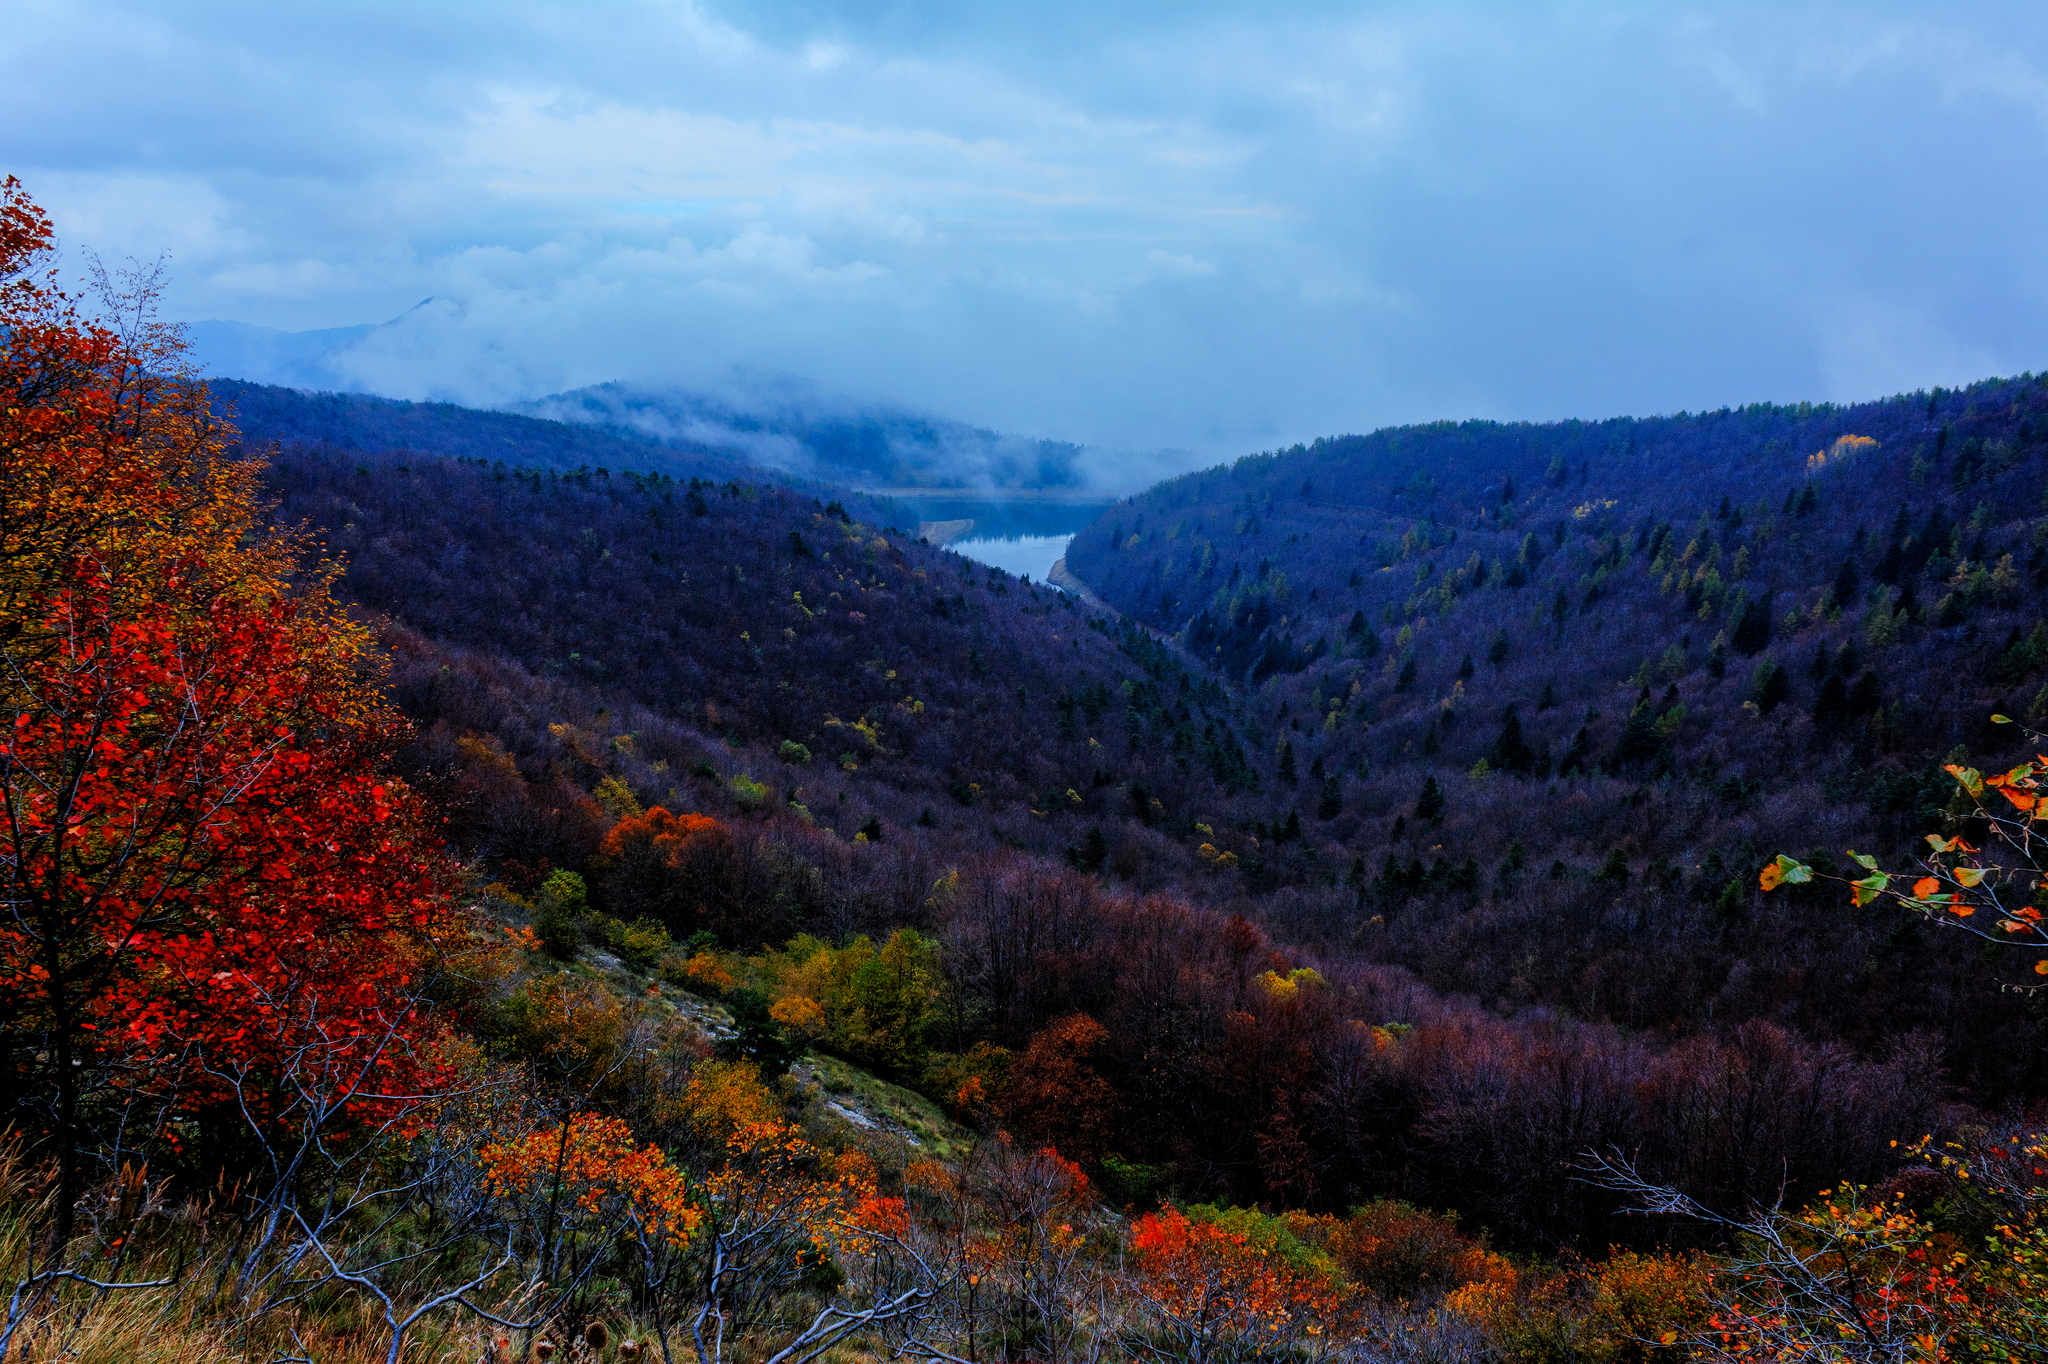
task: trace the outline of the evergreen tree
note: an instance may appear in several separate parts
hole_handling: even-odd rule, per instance
[[[1839,723],[1849,716],[1849,700],[1848,691],[1839,674],[1830,673],[1820,686],[1813,710],[1813,718],[1817,727],[1823,728]]]
[[[1457,672],[1458,678],[1462,681],[1470,681],[1476,671],[1472,656],[1468,653],[1463,658]]]
[[[1333,773],[1323,779],[1321,794],[1316,812],[1318,819],[1326,822],[1335,818],[1342,811],[1343,805],[1340,775]]]
[[[1785,670],[1774,661],[1766,659],[1758,665],[1752,677],[1751,698],[1762,713],[1768,714],[1789,696],[1790,684]]]
[[[1753,656],[1769,645],[1772,635],[1771,594],[1767,592],[1760,598],[1748,601],[1730,639],[1733,649],[1745,656]]]
[[[1625,856],[1620,848],[1615,848],[1610,853],[1600,872],[1596,874],[1595,880],[1604,883],[1612,885],[1618,889],[1626,887],[1631,877]]]
[[[1295,753],[1291,740],[1282,740],[1279,751],[1277,776],[1280,781],[1291,785],[1297,782],[1297,775]]]
[[[1639,762],[1654,756],[1661,746],[1661,739],[1657,731],[1655,710],[1644,700],[1639,700],[1626,723],[1617,744],[1616,760],[1623,764]]]
[[[1833,582],[1833,593],[1835,604],[1845,609],[1853,604],[1860,589],[1860,579],[1855,560],[1852,556],[1845,557]]]
[[[1426,777],[1414,809],[1415,818],[1434,824],[1440,822],[1445,815],[1446,799],[1443,791],[1433,774]]]
[[[1534,763],[1534,754],[1525,741],[1516,704],[1510,703],[1504,711],[1501,731],[1488,756],[1493,767],[1512,773],[1525,773]]]

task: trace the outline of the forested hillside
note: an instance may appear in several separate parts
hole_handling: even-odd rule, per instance
[[[243,446],[258,452],[276,445],[315,445],[353,452],[416,451],[442,456],[507,461],[525,467],[562,471],[591,467],[693,476],[730,477],[750,467],[733,452],[693,443],[662,444],[622,431],[513,414],[481,411],[444,403],[414,402],[354,393],[313,392],[225,378],[209,385],[217,410],[230,418]]]
[[[651,802],[722,803],[741,773],[769,788],[752,806],[767,813],[794,805],[849,838],[872,824],[873,842],[936,842],[943,849],[1009,847],[1102,860],[1135,788],[1185,811],[1250,780],[1224,689],[1168,667],[1157,649],[1120,650],[1069,597],[909,539],[899,529],[852,521],[844,506],[765,485],[584,472],[564,477],[455,460],[362,463],[352,454],[302,447],[280,455],[269,470],[282,518],[319,527],[329,551],[344,559],[352,599],[394,620],[398,694],[438,752],[471,728],[497,736],[531,780],[615,775]],[[1201,725],[1208,736],[1200,764],[1126,753],[1123,734]],[[598,833],[562,845],[522,827],[505,846],[545,847],[556,864],[579,865]]]
[[[1938,1036],[1948,1074],[1981,1095],[2037,1095],[2045,1081],[2041,1002],[1986,983],[2022,979],[2032,959],[1938,932],[1894,908],[1843,914],[1810,891],[1761,897],[1752,869],[1781,848],[1840,864],[1845,847],[1896,857],[1955,808],[1941,762],[2017,760],[2017,740],[1989,716],[2040,717],[2048,707],[2048,626],[2040,621],[2048,536],[2041,489],[2048,456],[2048,385],[2030,376],[1858,406],[1759,407],[1669,418],[1547,425],[1445,424],[1320,441],[1177,479],[1116,507],[1075,539],[1067,563],[1110,603],[1174,637],[1235,690],[1268,733],[1282,800],[1321,866],[1269,862],[1264,874],[1307,887],[1341,869],[1350,896],[1299,904],[1281,889],[1260,897],[1298,939],[1345,943],[1509,1010],[1536,1004],[1658,1031],[1705,1029],[1759,1017],[1877,1053]]]
[[[422,731],[397,762],[494,876],[531,898],[561,869],[585,878],[592,916],[566,942],[628,943],[630,924],[741,954],[775,948],[792,935],[928,933],[931,1000],[850,1053],[939,1095],[980,1073],[1014,1130],[1192,1192],[1341,1204],[1380,1189],[1461,1208],[1516,1243],[1597,1242],[1632,1233],[1565,1165],[1577,1144],[1619,1141],[1701,1195],[1740,1200],[1761,1169],[1886,1171],[1892,1129],[1926,1125],[1945,1092],[1935,1043],[1882,1047],[1860,1061],[1763,1026],[1672,1049],[1544,1014],[1497,1018],[1371,966],[1356,944],[1344,861],[1282,822],[1296,792],[1271,761],[1273,734],[1247,722],[1227,689],[1139,631],[1090,616],[1072,600],[841,516],[805,497],[757,486],[508,473],[463,460],[361,465],[353,456],[296,449],[271,466],[282,514],[323,528],[351,599],[392,616],[393,696]],[[1061,1081],[1047,1094],[1002,1083],[1003,1069],[1083,1014],[1104,1031],[1070,1062],[1116,1097],[1077,1113]],[[1756,1075],[1780,1116],[1732,1144],[1679,1116],[1729,1065]],[[1514,1056],[1533,1069],[1565,1064],[1603,1097],[1590,1110],[1566,1115],[1541,1087],[1493,1093],[1481,1078]],[[640,812],[657,806],[713,822],[696,842]],[[1415,1030],[1416,1045],[1389,1052],[1383,1034],[1338,1027],[1343,1017]],[[1523,1158],[1529,1132],[1562,1124],[1539,1172]],[[1279,989],[1260,980],[1307,969],[1328,986]]]

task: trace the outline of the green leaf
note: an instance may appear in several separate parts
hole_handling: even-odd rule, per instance
[[[1853,849],[1845,850],[1848,856],[1868,870],[1874,872],[1879,871],[1879,865],[1875,857],[1871,855],[1857,853]]]
[[[2009,724],[2013,723],[2009,718],[1998,714],[1993,714],[1990,718],[1991,723],[1998,724]]]
[[[1859,908],[1877,898],[1888,886],[1889,878],[1886,874],[1878,873],[1852,883],[1852,903]]]
[[[1758,879],[1762,889],[1767,892],[1784,883],[1800,884],[1811,880],[1811,868],[1781,853],[1774,861],[1763,868]]]

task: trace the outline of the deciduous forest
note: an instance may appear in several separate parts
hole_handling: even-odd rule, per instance
[[[1444,424],[1322,440],[1178,478],[1110,508],[1069,549],[1084,597],[922,544],[896,504],[583,425],[199,379],[154,313],[148,272],[60,289],[49,221],[12,179],[0,204],[0,619],[7,821],[0,828],[0,1255],[8,1278],[0,1360],[331,1361],[1325,1361],[2038,1360],[2048,1349],[2048,939],[2036,908],[2048,703],[2048,379],[2029,375],[1885,400],[1546,425]]]

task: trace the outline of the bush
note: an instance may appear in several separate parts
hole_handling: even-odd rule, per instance
[[[809,763],[813,756],[811,750],[803,744],[792,740],[784,740],[777,751],[781,761],[794,765],[804,765]]]
[[[652,919],[640,918],[628,924],[615,919],[608,920],[605,926],[607,943],[629,965],[642,972],[652,968],[671,947],[671,938],[665,927]]]
[[[587,891],[583,878],[577,873],[559,870],[551,874],[541,887],[537,897],[537,912],[534,928],[544,950],[559,960],[572,960],[582,945],[584,937],[583,919],[587,911]]]
[[[1331,1236],[1329,1248],[1349,1277],[1361,1287],[1384,1299],[1407,1300],[1429,1291],[1450,1291],[1485,1276],[1485,1248],[1458,1232],[1454,1217],[1436,1214],[1400,1201],[1381,1199],[1358,1208]]]

